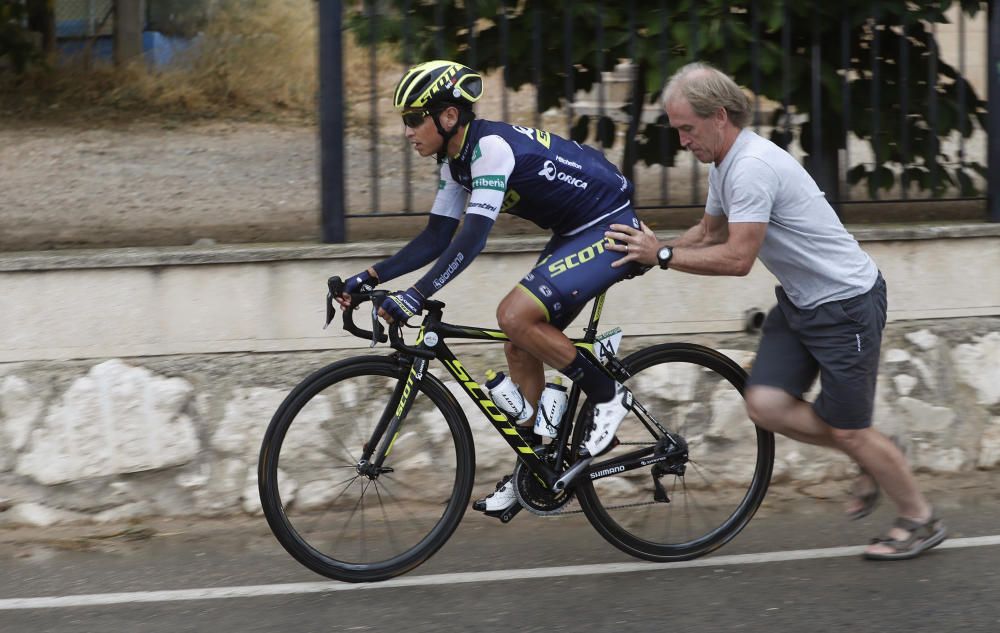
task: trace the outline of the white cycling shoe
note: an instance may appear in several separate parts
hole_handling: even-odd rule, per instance
[[[484,498],[474,502],[473,509],[477,511],[491,513],[505,511],[518,502],[514,488],[514,483],[511,475],[507,475],[498,483],[495,491]]]
[[[616,383],[615,396],[606,402],[594,404],[591,421],[584,440],[584,446],[590,454],[595,457],[608,448],[612,444],[616,432],[622,421],[632,408],[633,402],[633,396],[630,390],[620,383]]]

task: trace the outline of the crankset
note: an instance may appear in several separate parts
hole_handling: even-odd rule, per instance
[[[543,516],[559,514],[564,506],[573,498],[573,490],[564,490],[557,492],[550,489],[536,477],[534,473],[519,460],[514,469],[513,477],[515,494],[520,505],[537,515]]]

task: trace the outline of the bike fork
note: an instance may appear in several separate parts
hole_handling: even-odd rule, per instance
[[[362,457],[358,464],[359,472],[364,468],[369,474],[383,472],[382,464],[387,456],[391,453],[392,447],[399,434],[400,427],[411,406],[416,394],[416,388],[423,377],[428,361],[422,357],[414,360],[405,379],[400,379],[380,419],[369,440],[364,446]]]

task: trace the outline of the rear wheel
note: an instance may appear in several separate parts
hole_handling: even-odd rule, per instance
[[[315,572],[337,580],[355,582],[383,580],[404,573],[426,560],[449,538],[461,520],[471,494],[475,470],[474,450],[468,423],[453,396],[435,377],[425,373],[411,408],[380,470],[374,471],[358,463],[365,443],[377,444],[382,438],[371,436],[386,407],[396,408],[391,396],[408,369],[387,357],[365,357],[338,362],[312,374],[290,393],[274,415],[263,441],[258,469],[259,489],[265,516],[276,538],[295,559]]]
[[[774,454],[774,435],[756,426],[747,416],[743,394],[747,373],[729,358],[711,349],[694,344],[678,343],[654,346],[632,354],[622,361],[632,375],[626,384],[649,413],[665,429],[686,439],[689,457],[682,474],[663,473],[663,464],[646,466],[594,480],[581,478],[576,490],[583,511],[601,535],[618,548],[634,556],[659,562],[691,559],[706,554],[728,542],[745,527],[761,503],[769,486]],[[634,412],[624,419],[616,435],[621,443],[590,465],[591,472],[601,471],[600,463],[631,451],[655,445],[660,436],[645,426]],[[585,428],[578,420],[574,441],[578,441]]]

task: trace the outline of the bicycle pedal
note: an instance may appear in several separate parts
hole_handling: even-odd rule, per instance
[[[485,515],[490,517],[499,519],[503,523],[509,523],[524,507],[519,503],[514,503],[513,505],[504,510],[488,511],[484,512]]]
[[[509,508],[502,512],[499,517],[502,523],[507,523],[511,521],[524,507],[519,503],[515,503]]]

